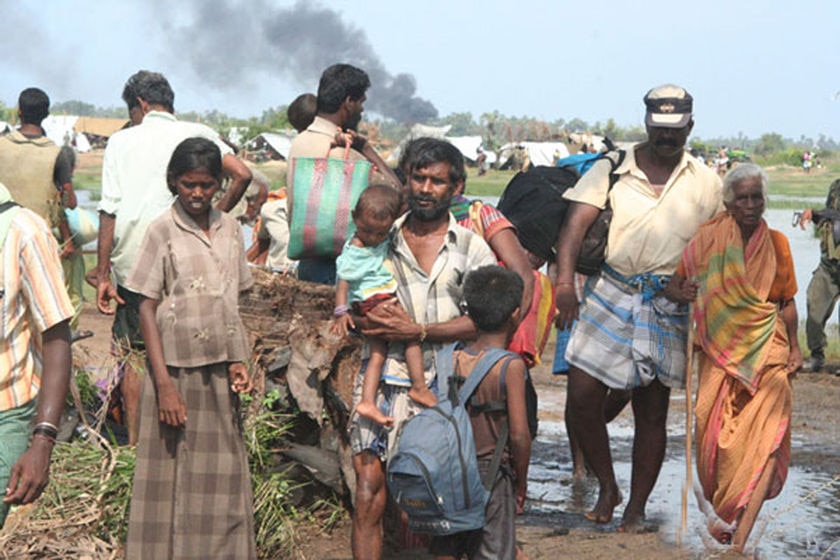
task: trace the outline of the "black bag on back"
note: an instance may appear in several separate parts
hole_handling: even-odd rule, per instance
[[[559,231],[569,204],[562,196],[565,191],[575,185],[580,176],[576,169],[568,167],[535,166],[526,171],[517,173],[506,187],[496,207],[516,228],[518,238],[523,247],[541,259],[550,262],[556,259],[555,247]]]
[[[556,258],[556,244],[569,202],[562,198],[564,192],[575,185],[581,176],[579,162],[558,167],[546,166],[535,166],[525,172],[519,172],[507,185],[496,207],[516,228],[519,241],[525,249],[547,262],[553,262]],[[583,243],[578,264],[578,271],[585,274],[593,274],[600,265],[598,253],[602,262],[611,212],[608,206],[589,231]],[[626,155],[623,150],[579,158],[590,162],[587,170],[596,160],[606,158],[612,162],[612,172],[620,165]],[[619,177],[611,172],[609,182],[610,190]]]

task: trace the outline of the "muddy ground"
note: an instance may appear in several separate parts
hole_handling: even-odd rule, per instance
[[[740,558],[706,536],[704,519],[692,494],[688,502],[688,529],[681,539],[682,547],[676,544],[680,520],[681,490],[685,480],[685,393],[672,393],[668,432],[669,438],[666,462],[648,507],[648,521],[659,530],[638,536],[616,533],[617,521],[602,527],[586,521],[581,514],[594,504],[597,488],[593,482],[571,483],[571,465],[563,420],[565,401],[565,377],[550,374],[552,346],[544,352],[547,363],[532,371],[540,398],[540,431],[534,445],[529,482],[529,501],[526,514],[518,521],[517,538],[529,559],[589,558],[594,560],[700,558]],[[791,472],[780,497],[765,504],[748,547],[748,556],[760,558],[840,558],[840,384],[840,377],[822,373],[799,375],[794,383],[793,447]],[[328,535],[312,527],[300,529],[299,557],[312,560],[349,559],[350,523],[346,515]],[[87,303],[80,325],[97,333],[93,338],[76,343],[75,354],[94,366],[106,364],[111,320]],[[629,493],[629,461],[632,438],[632,416],[628,408],[609,426],[618,482],[625,496]],[[386,558],[430,559],[422,550],[396,551],[392,546]],[[621,505],[615,515],[620,517]]]

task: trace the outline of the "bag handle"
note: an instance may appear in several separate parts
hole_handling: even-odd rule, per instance
[[[351,149],[351,146],[347,143],[344,147],[344,151],[343,160],[346,161],[349,159],[349,153]],[[330,145],[328,148],[326,153],[324,157],[325,159],[329,159],[329,155],[332,150],[336,147],[339,147]]]

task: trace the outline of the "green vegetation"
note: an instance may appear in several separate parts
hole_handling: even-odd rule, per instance
[[[120,447],[91,433],[89,439],[57,444],[52,457],[50,483],[28,516],[30,521],[0,541],[7,557],[79,558],[84,557],[113,558],[125,542],[137,448],[126,446]],[[335,495],[313,499],[303,504],[292,495],[301,488],[301,484],[292,480],[286,472],[277,472],[272,458],[285,444],[283,439],[292,426],[291,416],[275,412],[278,395],[276,391],[267,393],[258,404],[247,398],[243,400],[244,429],[253,488],[256,537],[259,557],[266,559],[293,557],[297,540],[297,527],[301,524],[327,529],[345,515],[341,502]],[[83,395],[93,390],[87,377],[76,377]],[[32,543],[37,543],[39,554],[27,555]]]
[[[469,168],[466,186],[466,194],[471,197],[492,196],[500,196],[508,182],[509,182],[517,172],[505,170],[507,171],[489,170],[484,176],[478,177],[476,168]]]

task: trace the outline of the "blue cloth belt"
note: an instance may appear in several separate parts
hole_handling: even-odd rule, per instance
[[[660,275],[649,273],[636,274],[629,277],[622,275],[610,266],[604,263],[602,269],[605,274],[617,281],[629,287],[642,295],[642,301],[648,302],[659,292],[665,289],[671,278],[671,275]]]

